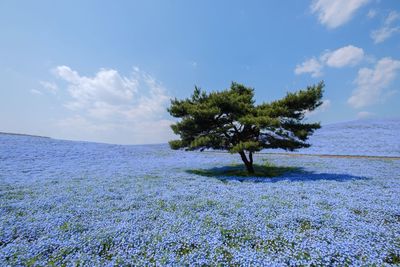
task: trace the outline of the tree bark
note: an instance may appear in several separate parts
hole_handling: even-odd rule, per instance
[[[241,157],[241,158],[245,165],[248,172],[248,173],[252,174],[254,173],[253,160],[252,156],[252,152],[249,152],[249,159],[251,160],[248,160],[244,151],[240,151],[239,153]]]

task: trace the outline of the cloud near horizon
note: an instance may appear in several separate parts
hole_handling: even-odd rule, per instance
[[[348,45],[348,46],[343,47],[331,52],[329,51],[325,52],[321,57],[321,61],[325,63],[326,65],[330,67],[339,68],[347,66],[354,66],[358,64],[364,57],[364,53],[363,49],[356,47],[352,45]]]
[[[354,108],[360,108],[368,106],[384,101],[386,97],[396,92],[395,91],[385,92],[384,91],[396,77],[400,68],[400,60],[395,60],[389,57],[386,57],[379,60],[373,68],[361,68],[358,72],[357,78],[355,80],[356,88],[347,102]]]
[[[336,68],[340,68],[350,66],[355,66],[363,60],[365,56],[363,49],[352,45],[346,46],[333,51],[326,50],[318,59],[314,57],[306,60],[302,63],[297,65],[294,71],[297,75],[306,73],[310,73],[312,77],[319,77],[323,75],[322,70],[324,66]]]
[[[357,113],[356,118],[359,119],[367,119],[373,117],[374,117],[375,114],[371,112],[365,111],[361,111]]]
[[[119,139],[118,143],[124,144],[157,143],[165,142],[172,137],[172,132],[168,126],[174,122],[165,118],[167,105],[170,98],[165,88],[153,77],[137,68],[132,71],[131,75],[127,77],[122,75],[116,70],[103,68],[92,76],[84,76],[67,66],[58,66],[51,71],[55,76],[65,82],[69,98],[63,105],[71,111],[71,116],[64,118],[56,123],[65,136],[71,136],[76,139],[105,142],[112,142]]]
[[[309,59],[308,59],[302,63],[296,66],[295,71],[294,71],[296,75],[298,75],[306,73],[310,73],[313,78],[314,76],[314,78],[322,76],[322,71],[323,65],[314,57]]]
[[[307,111],[305,114],[306,117],[308,118],[316,115],[326,111],[327,110],[331,107],[331,101],[328,99],[324,99],[326,100],[323,100],[321,105],[316,109],[312,111]]]

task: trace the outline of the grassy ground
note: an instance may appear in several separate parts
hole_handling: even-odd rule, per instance
[[[234,164],[227,166],[210,168],[208,169],[193,169],[187,170],[188,173],[200,175],[208,177],[217,177],[215,178],[224,177],[265,177],[266,179],[274,177],[282,176],[286,173],[296,171],[300,171],[300,168],[296,167],[282,166],[277,166],[264,160],[264,164],[255,164],[254,167],[255,172],[252,174],[248,172],[243,164]]]

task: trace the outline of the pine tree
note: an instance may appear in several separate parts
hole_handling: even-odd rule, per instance
[[[324,83],[322,82],[294,93],[288,93],[284,98],[272,102],[255,105],[254,94],[254,89],[233,82],[230,88],[222,91],[207,93],[196,86],[193,95],[189,98],[181,100],[173,99],[167,111],[174,117],[182,119],[171,127],[174,133],[180,136],[179,140],[170,141],[169,144],[172,149],[200,150],[208,149],[223,150],[239,154],[249,173],[254,173],[253,160],[253,154],[263,149],[274,148],[280,148],[291,151],[310,146],[306,141],[311,134],[320,127],[319,123],[304,123],[305,113],[313,110],[322,104],[322,98]]]

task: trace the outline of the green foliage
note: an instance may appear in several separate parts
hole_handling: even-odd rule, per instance
[[[385,258],[385,262],[391,264],[396,265],[400,264],[400,255],[392,252]]]
[[[251,152],[259,151],[261,146],[260,147],[260,143],[256,141],[243,141],[245,142],[240,141],[240,142],[232,147],[229,151],[232,153],[238,153],[242,151],[253,151]]]
[[[180,140],[172,140],[168,142],[170,143],[169,144],[171,148],[176,150],[177,149],[181,148],[183,145],[182,146],[182,141]]]
[[[294,93],[288,93],[284,98],[272,102],[255,105],[254,94],[254,89],[233,82],[230,88],[222,91],[207,93],[196,87],[192,96],[184,100],[173,99],[168,110],[173,117],[182,119],[171,127],[174,133],[180,136],[180,140],[169,141],[170,147],[174,149],[201,150],[208,149],[227,150],[232,153],[240,153],[247,167],[253,164],[252,153],[269,148],[282,148],[291,151],[300,148],[309,146],[307,139],[316,129],[320,128],[320,123],[307,123],[303,122],[306,112],[312,111],[322,104],[322,98],[324,83],[320,83]],[[249,159],[242,153],[250,152]]]

